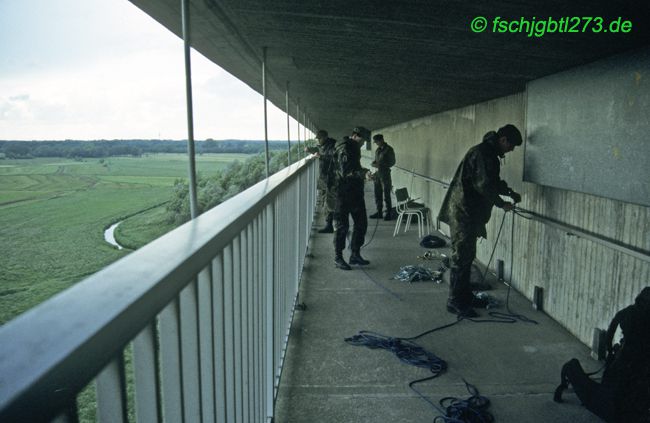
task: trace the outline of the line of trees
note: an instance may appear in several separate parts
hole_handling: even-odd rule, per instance
[[[265,154],[261,153],[251,157],[242,162],[238,161],[232,162],[226,169],[208,177],[199,177],[197,181],[197,200],[199,213],[206,211],[250,187],[265,178]],[[177,179],[175,183],[172,197],[166,208],[172,221],[178,226],[190,219],[189,189],[187,180]],[[269,170],[272,175],[287,165],[287,152],[274,151],[270,155]],[[298,148],[295,144],[291,149],[292,162],[298,161]]]
[[[0,155],[10,159],[26,159],[40,157],[97,158],[116,156],[140,156],[147,153],[187,153],[187,141],[165,140],[108,140],[86,141],[67,140],[63,141],[0,141]],[[235,153],[254,154],[264,151],[265,145],[263,141],[245,140],[209,140],[195,142],[195,149],[197,154],[212,153]],[[269,141],[269,150],[287,150],[287,141]]]

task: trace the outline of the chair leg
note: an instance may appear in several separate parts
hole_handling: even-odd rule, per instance
[[[393,237],[395,237],[399,230],[399,228],[401,224],[403,216],[403,213],[399,213],[397,219],[393,235]]]
[[[430,220],[430,211],[428,210],[427,209],[424,213],[426,220],[426,228],[427,232],[426,235],[432,234],[431,233]]]

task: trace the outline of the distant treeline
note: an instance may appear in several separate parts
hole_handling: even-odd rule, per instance
[[[202,213],[243,191],[266,177],[265,154],[258,154],[249,157],[243,161],[235,160],[226,168],[209,177],[197,177],[197,198],[198,212]],[[176,179],[174,187],[174,191],[171,198],[166,207],[169,214],[170,221],[178,225],[190,220],[189,187],[186,179]],[[270,153],[269,170],[271,175],[288,165],[286,152],[276,151]],[[297,145],[293,145],[291,151],[292,162],[297,161],[300,157]]]
[[[15,159],[42,157],[97,158],[113,156],[140,156],[146,153],[187,153],[187,141],[163,140],[113,140],[79,141],[72,140],[60,141],[0,141],[0,157]],[[195,150],[197,154],[210,153],[237,153],[252,154],[264,151],[265,145],[264,141],[236,140],[209,140],[195,142]],[[269,150],[287,150],[287,141],[269,141]]]

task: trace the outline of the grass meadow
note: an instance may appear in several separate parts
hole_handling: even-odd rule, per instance
[[[129,253],[129,250],[119,250],[105,242],[103,233],[108,226],[127,217],[118,227],[115,236],[122,245],[137,248],[169,231],[173,226],[166,217],[164,203],[171,199],[173,183],[178,178],[187,178],[187,156],[179,154],[155,154],[138,158],[128,157],[115,157],[79,161],[62,158],[51,158],[16,160],[0,160],[0,325]],[[207,154],[196,157],[197,173],[208,176],[224,168],[234,160],[244,160],[250,156],[243,154]],[[93,383],[78,396],[80,422],[94,422],[96,414]],[[130,354],[126,354],[128,373],[127,378],[131,378]],[[129,397],[132,402],[132,384],[129,382]]]
[[[155,154],[141,157],[115,157],[78,161],[62,158],[47,158],[16,160],[0,160],[0,325],[19,314],[127,254],[128,250],[118,250],[105,242],[103,236],[104,229],[111,224],[128,216],[133,216],[119,226],[116,235],[118,241],[136,247],[156,238],[173,227],[170,223],[164,225],[164,205],[151,209],[171,199],[173,181],[187,176],[187,156],[179,154]],[[210,175],[237,159],[244,160],[249,156],[242,154],[197,155],[197,172],[203,175]]]

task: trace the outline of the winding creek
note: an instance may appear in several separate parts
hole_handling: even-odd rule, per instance
[[[115,223],[105,230],[104,235],[104,237],[105,241],[121,250],[121,249],[125,248],[119,244],[116,240],[114,236],[114,232],[118,225],[122,223],[124,221],[120,221],[116,223]]]

